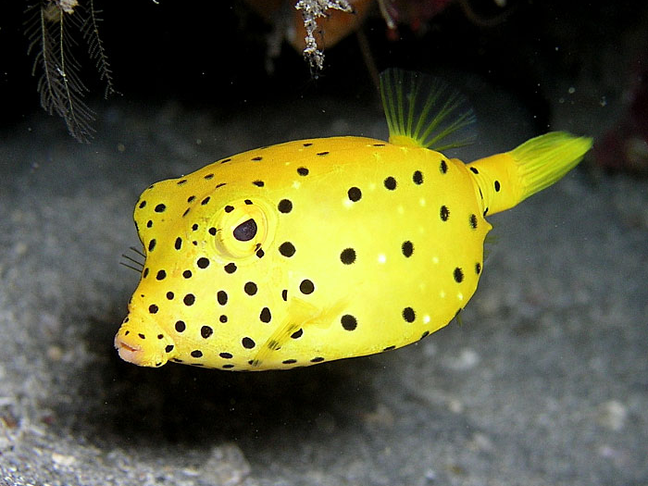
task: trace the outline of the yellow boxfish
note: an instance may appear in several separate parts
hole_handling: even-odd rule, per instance
[[[465,164],[440,152],[460,143],[474,117],[457,93],[418,74],[390,69],[381,75],[381,93],[389,129],[389,142],[353,136],[299,140],[256,149],[220,160],[183,177],[154,183],[142,193],[133,213],[145,258],[140,281],[128,305],[129,312],[114,340],[121,359],[143,366],[160,367],[168,361],[227,370],[286,369],[391,350],[418,341],[448,324],[465,306],[474,293],[483,270],[483,243],[491,227],[484,217],[516,206],[521,201],[555,182],[576,166],[591,146],[592,139],[555,131],[532,139],[510,151]]]

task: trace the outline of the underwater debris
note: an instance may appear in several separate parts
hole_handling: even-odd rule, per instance
[[[86,7],[77,0],[40,0],[26,9],[27,19],[25,33],[29,40],[28,55],[35,53],[32,75],[38,77],[37,89],[40,95],[41,106],[50,114],[57,114],[63,118],[71,135],[80,143],[88,143],[95,133],[92,124],[96,115],[83,100],[88,90],[78,73],[81,65],[74,56],[73,48],[78,45],[73,34],[80,34],[86,45],[88,57],[94,62],[100,78],[106,85],[104,96],[116,93],[113,82],[113,75],[102,40],[99,35],[98,25],[101,20],[92,0],[88,0]]]
[[[455,4],[463,11],[465,17],[474,24],[485,27],[492,27],[504,21],[514,10],[514,6],[509,7],[507,0],[307,0],[244,0],[250,8],[273,26],[273,31],[268,40],[268,51],[270,58],[276,57],[280,50],[280,44],[284,39],[295,49],[302,52],[304,57],[309,63],[314,76],[323,69],[324,51],[352,33],[356,33],[366,63],[377,83],[378,74],[367,41],[362,32],[362,25],[366,18],[372,15],[377,11],[385,22],[387,38],[393,42],[400,38],[399,25],[407,26],[412,32],[421,34],[425,32],[431,19],[446,10],[448,6]],[[481,6],[477,11],[474,4]]]
[[[320,70],[323,68],[324,54],[319,48],[315,35],[316,29],[318,29],[317,18],[326,17],[329,9],[343,11],[341,12],[352,13],[353,9],[348,0],[300,0],[295,4],[295,9],[301,11],[303,16],[304,26],[306,30],[305,45],[303,52],[305,58],[309,63],[312,70]]]

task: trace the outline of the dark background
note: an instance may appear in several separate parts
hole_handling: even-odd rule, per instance
[[[285,42],[279,56],[271,60],[267,57],[267,39],[274,28],[242,2],[186,2],[162,0],[157,5],[150,0],[108,2],[97,0],[94,7],[101,18],[100,35],[113,70],[115,86],[125,101],[134,100],[154,103],[163,100],[176,100],[191,106],[231,109],[272,98],[324,95],[365,97],[372,84],[356,36],[351,35],[326,51],[325,67],[316,79],[299,53]],[[646,26],[645,4],[639,1],[611,2],[510,0],[504,9],[497,9],[491,0],[465,0],[487,25],[469,19],[456,1],[416,29],[401,24],[395,40],[388,40],[386,24],[375,7],[361,29],[366,36],[377,70],[392,66],[431,71],[450,69],[478,75],[490,84],[517,95],[536,115],[540,127],[551,117],[551,87],[556,77],[588,78],[600,92],[616,97],[629,82],[625,74],[642,54],[641,29]],[[29,42],[24,34],[27,2],[13,1],[0,6],[0,48],[3,53],[0,74],[0,121],[5,125],[12,125],[39,109],[36,78],[31,76],[34,54],[27,55]],[[90,91],[87,100],[93,106],[100,106],[104,88],[91,61],[86,58],[84,42],[70,29],[80,44],[73,50],[82,67],[81,76]],[[498,12],[507,12],[502,22],[496,22]]]

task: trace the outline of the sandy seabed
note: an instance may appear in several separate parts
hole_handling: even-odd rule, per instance
[[[97,137],[91,145],[78,145],[60,128],[61,121],[40,114],[1,136],[0,227],[0,329],[4,349],[0,359],[0,485],[282,485],[476,485],[572,486],[648,484],[648,182],[621,176],[594,177],[585,166],[514,210],[489,218],[496,228],[478,292],[463,313],[463,324],[454,323],[416,345],[373,357],[341,361],[293,371],[239,374],[171,365],[158,370],[143,369],[119,361],[111,344],[139,275],[119,265],[120,255],[139,242],[130,216],[138,194],[153,181],[189,172],[217,159],[258,146],[304,137],[350,134],[385,137],[386,131],[379,110],[326,101],[251,109],[225,120],[172,103],[157,108],[115,103],[100,113]],[[509,149],[530,136],[523,112],[513,112],[507,126],[488,125],[488,115],[480,115],[483,128],[479,143],[463,151],[466,160]]]

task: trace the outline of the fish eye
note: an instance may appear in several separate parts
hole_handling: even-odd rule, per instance
[[[254,219],[248,219],[248,220],[238,225],[233,231],[233,235],[238,241],[245,242],[249,241],[254,238],[257,232],[257,225]]]
[[[210,231],[211,236],[208,244],[216,251],[215,257],[220,259],[224,262],[230,263],[234,260],[238,262],[248,261],[253,262],[259,259],[259,254],[264,255],[263,247],[270,244],[276,223],[276,217],[273,212],[274,206],[264,200],[243,198],[224,202],[220,209],[209,218],[208,226],[216,231]]]

